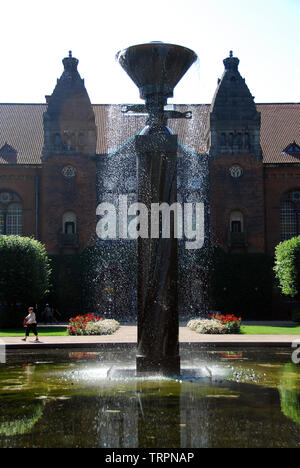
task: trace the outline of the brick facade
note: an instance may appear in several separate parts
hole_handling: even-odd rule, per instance
[[[39,237],[38,228],[38,187],[40,178],[41,168],[40,166],[20,166],[14,165],[12,166],[8,165],[0,168],[0,191],[3,192],[16,193],[21,200],[23,213],[23,227],[22,232],[24,236],[33,237]]]
[[[111,151],[120,148],[144,126],[143,117],[126,118],[121,115],[121,106],[111,105],[92,105],[82,79],[77,70],[78,60],[70,55],[63,60],[64,70],[46,104],[10,105],[0,103],[0,197],[3,192],[15,193],[21,200],[23,217],[22,235],[37,237],[42,241],[50,254],[77,253],[95,241],[97,199],[101,191],[106,192],[101,166]],[[280,228],[280,206],[283,195],[293,190],[300,190],[300,149],[297,145],[300,141],[300,104],[255,104],[254,99],[238,70],[239,60],[231,55],[224,61],[225,71],[219,83],[211,105],[179,105],[175,108],[182,111],[192,110],[193,119],[169,122],[181,145],[200,157],[205,153],[209,155],[210,167],[210,224],[212,240],[230,252],[272,252],[281,239]],[[193,161],[195,175],[200,167]],[[295,209],[298,217],[300,210],[296,202]],[[124,177],[132,172],[126,169],[123,173]],[[284,152],[291,145],[292,152]]]
[[[213,242],[231,251],[240,252],[265,252],[264,201],[263,165],[261,161],[257,161],[250,155],[230,155],[225,158],[219,158],[211,162],[210,169],[210,196],[211,218],[211,228],[213,235]],[[243,224],[242,231],[245,235],[241,237],[240,242],[234,242],[230,229],[230,214],[237,211],[241,212],[243,216]],[[242,168],[243,172],[241,176],[237,178],[232,177],[230,173],[230,168],[237,164]]]
[[[266,165],[264,169],[265,210],[265,219],[267,228],[266,235],[266,250],[272,253],[281,238],[280,227],[280,203],[285,193],[295,190],[300,190],[300,165],[281,165],[283,166],[275,165]]]
[[[78,154],[70,156],[64,155],[54,155],[43,163],[40,182],[40,202],[41,206],[40,221],[40,237],[47,247],[48,252],[52,254],[59,253],[74,253],[82,250],[87,246],[94,242],[96,227],[96,177],[95,162],[93,158]],[[63,221],[63,214],[70,211],[76,215],[76,225],[73,239],[64,232]],[[70,166],[75,168],[76,173],[74,177],[70,178],[66,178],[63,174],[63,169]]]

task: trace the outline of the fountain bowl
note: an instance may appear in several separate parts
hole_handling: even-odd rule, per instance
[[[131,46],[123,50],[119,51],[116,55],[117,60],[139,89],[141,98],[145,99],[149,96],[156,94],[163,94],[166,98],[172,97],[174,88],[193,63],[197,60],[197,55],[192,50],[182,46],[160,42],[151,42],[149,43]]]

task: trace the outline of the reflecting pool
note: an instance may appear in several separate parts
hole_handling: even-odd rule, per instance
[[[51,447],[162,448],[239,447],[300,447],[300,366],[291,362],[291,351],[287,348],[256,348],[225,350],[218,348],[181,349],[182,376],[173,379],[158,377],[134,378],[135,352],[133,348],[126,350],[45,350],[7,351],[7,364],[0,364],[0,447]]]

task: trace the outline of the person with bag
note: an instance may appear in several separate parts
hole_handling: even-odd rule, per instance
[[[39,342],[39,339],[37,329],[37,325],[36,316],[34,312],[34,308],[33,307],[29,307],[28,312],[29,314],[25,317],[24,322],[24,327],[26,327],[26,331],[25,336],[22,340],[26,342],[27,338],[29,337],[30,331],[32,331],[36,338],[35,342]]]

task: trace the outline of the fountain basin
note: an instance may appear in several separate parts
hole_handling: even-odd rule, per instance
[[[0,366],[0,447],[66,447],[139,448],[258,447],[298,447],[300,434],[300,383],[299,366],[291,364],[290,350],[283,348],[195,349],[191,352],[181,350],[181,375],[170,378],[157,375],[135,376],[135,349],[112,351],[70,350],[25,351],[22,355],[14,351],[8,351],[7,364]],[[122,370],[114,375],[113,368]]]

